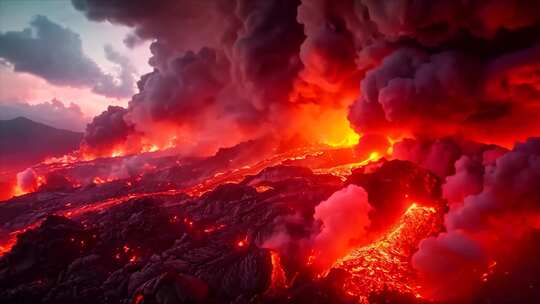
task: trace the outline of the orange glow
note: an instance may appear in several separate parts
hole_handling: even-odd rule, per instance
[[[301,130],[302,134],[308,141],[325,145],[332,147],[348,147],[356,145],[360,139],[360,135],[355,132],[351,127],[347,117],[347,107],[339,108],[325,107],[320,105],[310,104],[305,104],[300,106],[298,111],[294,116],[294,121],[297,125],[292,128]]]
[[[315,173],[322,174],[331,174],[339,177],[344,180],[347,176],[351,174],[352,170],[361,167],[365,166],[372,162],[376,162],[382,158],[382,156],[378,151],[374,151],[369,154],[368,158],[361,161],[332,167],[313,170]]]
[[[352,275],[343,286],[345,292],[360,297],[361,302],[366,302],[369,294],[373,292],[388,290],[412,294],[417,297],[421,297],[415,275],[410,264],[410,258],[421,240],[440,229],[441,221],[437,209],[412,203],[395,226],[385,235],[377,241],[365,246],[355,249],[346,256],[335,263],[333,267],[345,270]]]
[[[18,181],[12,186],[11,193],[12,197],[15,197],[23,195],[37,191],[40,188],[45,185],[47,181],[45,177],[39,174],[36,178],[35,183],[26,188],[19,184]]]
[[[288,288],[286,274],[282,267],[280,257],[278,253],[274,251],[270,251],[271,263],[272,265],[271,282],[267,292],[274,292],[279,289]]]

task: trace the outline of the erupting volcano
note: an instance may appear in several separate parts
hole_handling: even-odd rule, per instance
[[[1,106],[41,122],[20,118],[3,121],[0,132],[0,185],[0,303],[474,303],[540,303],[540,95],[540,2],[523,0],[447,1],[365,0],[214,0],[116,1],[76,0],[64,3],[76,19],[111,29],[98,38],[92,30],[80,35],[42,14],[34,17],[27,29],[15,30],[15,18],[0,27],[0,81],[22,89],[22,81],[41,81],[34,94],[50,89],[55,94],[79,92],[108,100],[96,106],[102,111],[86,123],[84,134],[44,126],[46,113],[58,116],[57,123],[82,123],[87,109],[74,102],[69,107],[58,101],[10,105],[0,93]],[[105,57],[100,59],[86,46],[123,31],[123,41],[104,46]],[[148,63],[137,68],[129,54],[150,48]],[[23,4],[4,4],[5,11],[30,9]],[[136,82],[134,78],[143,67],[151,69]]]

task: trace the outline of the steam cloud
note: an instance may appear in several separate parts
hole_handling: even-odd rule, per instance
[[[354,185],[350,185],[345,188],[338,191],[333,194],[326,200],[320,203],[315,209],[314,219],[322,223],[321,231],[313,238],[313,247],[315,254],[315,263],[318,268],[325,270],[329,268],[337,259],[346,255],[351,249],[356,247],[364,241],[367,235],[367,230],[371,222],[368,215],[369,211],[373,209],[369,203],[367,192],[361,187]]]

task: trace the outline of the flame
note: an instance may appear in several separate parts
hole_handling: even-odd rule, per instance
[[[327,136],[322,142],[322,143],[332,147],[350,147],[358,144],[360,139],[360,135],[355,132],[350,126],[347,121],[347,123],[338,123],[335,127],[334,125],[335,130],[331,131]]]
[[[371,293],[386,290],[397,291],[404,294],[412,294],[417,297],[421,297],[418,284],[410,263],[410,258],[415,251],[420,241],[440,229],[441,221],[438,210],[432,207],[422,206],[413,202],[403,215],[395,227],[377,241],[368,245],[355,249],[346,256],[335,263],[333,267],[343,269],[349,272],[351,276],[343,285],[344,291],[351,295],[358,296],[361,302],[367,303],[367,296]]]
[[[284,288],[288,288],[287,280],[285,272],[281,264],[281,260],[279,254],[271,249],[270,254],[272,267],[271,278],[271,282],[267,292],[271,293]]]

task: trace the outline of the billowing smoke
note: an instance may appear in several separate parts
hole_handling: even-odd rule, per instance
[[[509,254],[508,249],[525,236],[528,231],[539,228],[538,217],[540,213],[540,138],[530,138],[527,142],[517,144],[512,151],[504,154],[490,151],[485,153],[483,159],[473,160],[467,157],[461,158],[456,164],[456,174],[447,178],[444,193],[451,203],[451,208],[445,219],[446,232],[422,241],[419,251],[413,256],[413,265],[424,280],[426,292],[432,298],[447,300],[468,294],[479,281],[482,273],[486,272],[488,265]]]
[[[319,203],[315,208],[313,218],[307,219],[298,214],[281,217],[273,233],[264,242],[262,246],[284,253],[288,256],[300,254],[302,263],[306,263],[319,274],[329,270],[336,260],[345,256],[353,249],[368,242],[369,230],[371,223],[369,215],[373,208],[368,201],[368,194],[362,187],[352,184],[335,192],[327,199]],[[306,227],[312,230],[304,235],[295,233],[291,227]],[[305,258],[306,254],[308,258],[306,262]]]
[[[313,237],[314,264],[318,269],[325,270],[329,268],[337,259],[343,257],[352,249],[366,242],[367,230],[371,222],[368,213],[373,209],[369,203],[367,192],[361,187],[354,185],[350,185],[345,188],[338,191],[333,194],[326,200],[320,203],[315,209],[314,219],[321,222],[321,231]]]
[[[88,131],[85,143],[92,150],[111,152],[111,141],[122,143],[136,134],[140,139],[161,147],[166,146],[173,140],[175,146],[182,145],[183,149],[214,150],[221,146],[233,145],[240,141],[276,131],[270,125],[286,126],[288,96],[301,65],[298,57],[300,45],[304,39],[302,27],[296,20],[296,9],[299,3],[295,1],[210,1],[203,4],[197,1],[182,1],[148,9],[142,4],[122,4],[98,5],[92,1],[74,1],[75,6],[84,11],[92,19],[125,23],[135,27],[135,33],[141,37],[157,39],[151,46],[153,56],[149,63],[156,69],[151,73],[143,76],[138,85],[140,92],[133,97],[123,115],[124,132],[110,132],[111,140]],[[97,131],[105,120],[95,120],[88,129]],[[100,116],[106,117],[119,114],[119,109],[113,108]],[[220,132],[227,128],[227,137]],[[165,29],[165,23],[172,26]]]
[[[395,138],[415,136],[434,140],[439,137],[459,135],[468,139],[511,147],[516,140],[524,140],[531,134],[540,132],[538,101],[540,95],[538,79],[534,76],[540,68],[537,33],[540,17],[538,4],[521,1],[418,2],[395,0],[382,2],[369,0],[237,1],[163,1],[151,8],[145,2],[104,3],[92,0],[73,0],[74,5],[91,19],[129,25],[135,30],[126,40],[131,46],[142,39],[153,39],[151,64],[155,70],[138,81],[139,93],[133,97],[124,115],[128,135],[137,134],[139,149],[149,143],[165,148],[173,139],[175,144],[194,151],[208,151],[267,133],[273,133],[285,137],[299,133],[309,140],[320,140],[329,137],[320,133],[344,132],[348,127],[346,122],[339,127],[317,128],[321,122],[331,127],[349,111],[348,119],[359,134],[376,133]],[[109,140],[97,141],[93,134],[88,135],[87,145],[95,150],[103,150]],[[215,137],[215,131],[227,128],[228,136]],[[130,137],[112,132],[112,138],[125,140]],[[97,129],[100,122],[94,122],[90,129]],[[446,169],[438,168],[440,174]]]
[[[134,132],[124,119],[124,115],[126,114],[127,110],[121,107],[115,106],[109,106],[107,110],[94,118],[91,123],[87,125],[86,131],[83,144],[92,147],[92,150],[107,149],[113,150],[117,145],[122,144],[127,140],[129,135]]]
[[[132,46],[141,40],[152,40],[150,64],[155,70],[138,81],[139,94],[134,95],[127,108],[111,107],[88,126],[84,144],[91,152],[107,154],[119,150],[144,151],[155,145],[159,148],[170,147],[203,153],[270,133],[281,139],[299,133],[309,140],[321,140],[325,132],[347,133],[349,126],[369,140],[358,147],[372,152],[372,144],[383,148],[385,140],[398,141],[393,148],[393,158],[410,160],[444,178],[443,194],[451,209],[446,218],[446,232],[423,242],[413,260],[414,266],[426,281],[426,292],[435,298],[446,299],[468,293],[487,266],[503,252],[494,243],[495,237],[510,243],[520,240],[520,235],[539,223],[533,221],[539,205],[538,139],[527,139],[540,133],[540,38],[540,2],[521,0],[452,1],[364,0],[309,0],[161,1],[157,4],[142,2],[103,2],[95,0],[73,0],[74,6],[93,20],[105,20],[130,26],[135,30],[125,41]],[[326,267],[351,244],[360,240],[369,224],[367,196],[360,188],[348,187],[317,207],[315,219],[322,223],[321,230],[309,240],[315,249],[328,256],[320,256],[321,269]],[[276,240],[277,248],[287,243],[286,234]]]

